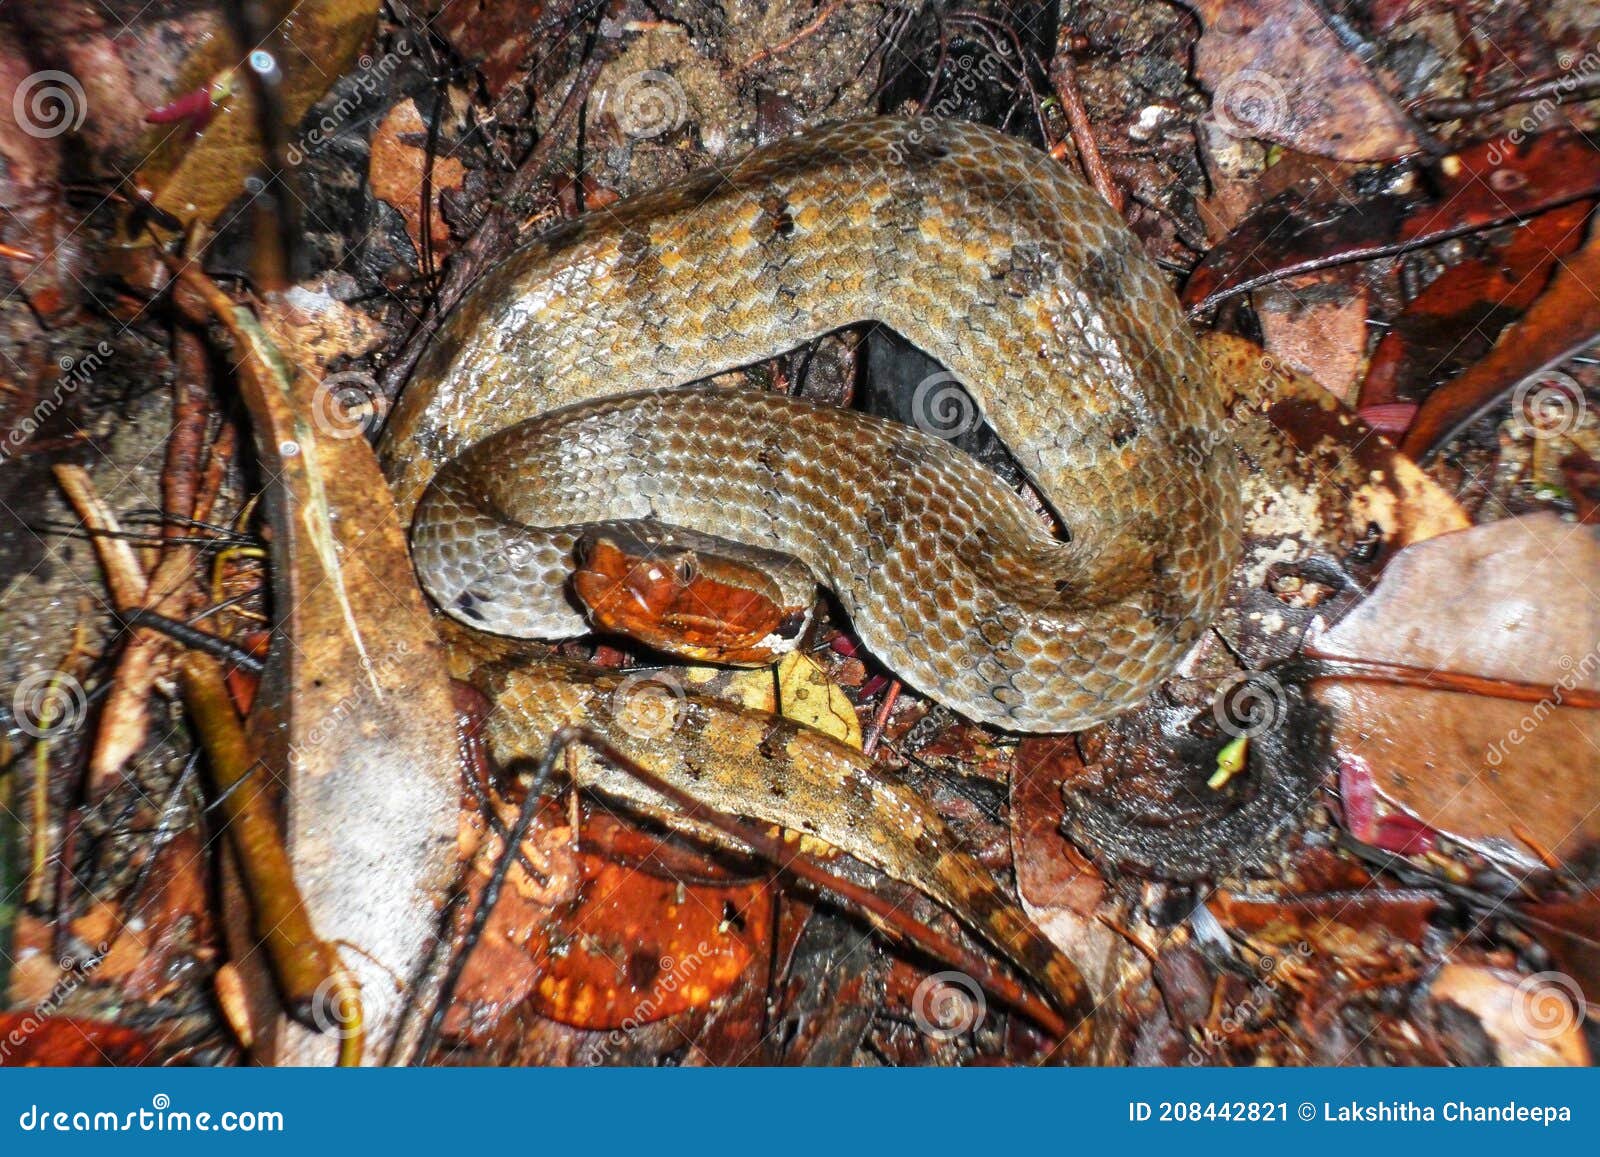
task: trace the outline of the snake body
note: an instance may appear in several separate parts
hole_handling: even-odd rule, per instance
[[[880,118],[820,128],[763,148],[736,162],[566,224],[520,249],[481,279],[446,321],[392,415],[381,449],[423,584],[445,611],[473,626],[530,637],[562,637],[585,629],[559,592],[582,523],[649,518],[796,556],[839,595],[864,643],[904,680],[967,717],[1017,731],[1077,730],[1131,707],[1174,668],[1217,610],[1231,565],[1237,483],[1218,390],[1169,288],[1112,209],[1060,164],[1025,144],[971,123]],[[1062,542],[996,477],[937,436],[880,419],[761,392],[671,388],[779,354],[815,337],[861,321],[884,322],[939,361],[970,396],[1070,534]]]

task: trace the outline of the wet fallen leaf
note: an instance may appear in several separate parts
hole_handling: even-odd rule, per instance
[[[1375,792],[1384,803],[1453,838],[1536,867],[1538,858],[1514,834],[1523,829],[1544,847],[1566,857],[1600,836],[1600,766],[1593,753],[1600,740],[1600,712],[1561,706],[1563,690],[1600,687],[1600,599],[1591,590],[1592,576],[1600,572],[1600,536],[1547,514],[1487,524],[1413,546],[1393,558],[1375,592],[1314,644],[1319,654],[1368,659],[1549,686],[1552,696],[1536,705],[1460,693],[1362,683],[1322,682],[1315,695],[1334,712],[1334,741],[1344,758],[1358,756],[1370,768]]]
[[[583,857],[584,892],[570,916],[557,932],[565,941],[560,952],[551,956],[532,993],[532,1007],[550,1018],[578,1027],[612,1029],[648,1023],[709,1003],[726,993],[767,947],[772,904],[763,885],[690,886],[590,857]]]
[[[684,865],[656,852],[661,837],[646,838],[601,811],[584,819],[584,847],[574,851],[571,830],[561,824],[565,809],[547,805],[524,849],[546,878],[535,882],[518,865],[463,975],[445,1025],[446,1032],[479,1044],[492,1040],[508,1012],[525,1002],[531,1010],[567,1025],[590,1029],[635,1028],[709,1003],[724,995],[766,949],[772,906],[764,883],[705,881],[717,868],[694,865],[690,881],[678,877]],[[503,845],[491,837],[477,861],[473,902]],[[468,821],[481,832],[481,816],[472,811]],[[593,849],[596,843],[609,847],[605,855]]]
[[[1347,48],[1314,4],[1304,0],[1185,0],[1201,16],[1206,30],[1195,50],[1195,74],[1213,94],[1213,116],[1230,134],[1274,141],[1300,151],[1347,160],[1384,160],[1414,153],[1425,147],[1426,138],[1375,80],[1367,66]]]
[[[508,882],[463,971],[443,1027],[447,1035],[479,1043],[490,1039],[507,1014],[527,999],[550,957],[550,929],[557,918],[576,898],[581,877],[570,828],[564,826],[562,810],[545,803],[522,847],[522,854],[544,877],[538,880],[528,874],[521,863],[513,864],[506,878]],[[462,810],[461,853],[474,857],[465,911],[473,911],[482,900],[482,891],[505,847],[499,835],[488,835],[482,813],[474,806]],[[515,822],[515,808],[498,808],[502,822]]]
[[[1436,385],[1451,378],[1488,353],[1500,331],[1526,310],[1544,289],[1557,262],[1581,245],[1592,201],[1580,201],[1537,216],[1514,229],[1506,243],[1493,248],[1484,258],[1451,267],[1428,285],[1395,320],[1374,351],[1360,399],[1363,408],[1401,401],[1417,401]]]
[[[136,1030],[105,1022],[69,1017],[50,1017],[24,1012],[0,1012],[0,1041],[17,1041],[0,1050],[0,1067],[125,1067],[152,1063],[155,1047],[146,1035]]]
[[[321,366],[359,358],[373,351],[385,339],[383,329],[367,314],[345,303],[358,294],[355,282],[345,274],[332,273],[310,282],[294,285],[272,297],[273,308],[263,314],[263,321],[275,342],[301,364]],[[352,373],[341,380],[357,381],[361,375]],[[373,424],[379,415],[368,415],[365,423]],[[324,411],[323,420],[332,420],[337,416]]]
[[[1525,384],[1533,386],[1529,397],[1517,400],[1525,411],[1550,402],[1563,411],[1583,409],[1582,396],[1567,396],[1563,402],[1549,392],[1556,387],[1537,384],[1537,376],[1591,344],[1600,333],[1600,317],[1594,286],[1600,285],[1600,232],[1591,227],[1589,238],[1575,254],[1560,262],[1546,289],[1518,320],[1507,328],[1487,356],[1426,399],[1406,435],[1402,448],[1422,461],[1464,426]]]
[[[1600,193],[1600,150],[1582,133],[1554,131],[1530,137],[1511,147],[1502,137],[1472,145],[1436,162],[1406,162],[1365,178],[1362,187],[1385,190],[1364,196],[1349,188],[1320,188],[1309,197],[1293,190],[1268,198],[1200,261],[1185,284],[1181,299],[1194,313],[1206,310],[1229,297],[1289,276],[1348,262],[1394,254],[1535,214]],[[1270,169],[1262,182],[1273,180]]]
[[[1019,897],[1027,914],[1054,944],[1077,962],[1091,991],[1100,999],[1113,988],[1113,971],[1132,949],[1094,916],[1107,890],[1099,871],[1061,834],[1062,790],[1067,780],[1083,770],[1073,742],[1069,737],[1029,738],[1020,743],[1010,781],[1011,837]]]
[[[85,943],[109,946],[93,973],[97,982],[118,982],[126,995],[151,1002],[167,995],[180,983],[184,972],[173,970],[176,963],[213,954],[211,910],[204,874],[205,863],[198,834],[192,829],[175,834],[148,871],[140,874],[145,883],[129,919],[125,907],[97,903],[72,923],[73,932]]]
[[[462,59],[471,63],[482,75],[491,98],[497,98],[522,72],[522,62],[532,49],[530,34],[545,14],[545,3],[529,3],[524,0],[468,0],[443,6],[431,22],[438,34],[446,38]]]
[[[1441,902],[1436,894],[1420,890],[1367,886],[1355,891],[1318,892],[1285,896],[1254,896],[1219,889],[1206,904],[1226,927],[1249,936],[1259,936],[1264,943],[1282,947],[1302,940],[1318,952],[1338,959],[1349,968],[1359,961],[1377,961],[1397,949],[1420,947]]]

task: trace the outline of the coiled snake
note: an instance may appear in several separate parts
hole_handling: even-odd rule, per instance
[[[823,127],[760,149],[742,160],[568,223],[524,246],[483,277],[447,319],[393,413],[380,448],[423,584],[445,612],[472,626],[530,637],[563,637],[586,629],[561,592],[577,525],[603,519],[653,519],[797,556],[838,596],[863,641],[890,669],[927,695],[973,719],[1018,732],[1078,730],[1133,706],[1174,667],[1217,611],[1231,565],[1238,487],[1218,390],[1170,290],[1118,217],[1093,191],[1047,155],[987,128],[958,122],[882,118]],[[881,321],[937,359],[966,390],[1071,536],[1063,542],[997,477],[938,437],[881,419],[762,392],[672,388],[776,355],[826,333],[861,321]],[[549,730],[616,685],[614,677],[550,664],[491,673],[501,743],[536,750]],[[718,707],[697,704],[672,735],[620,744],[659,762],[680,761]],[[847,839],[846,824],[774,801],[767,818]],[[752,759],[773,757],[770,719],[764,741],[733,745]]]
[[[565,637],[585,630],[561,593],[573,536],[528,532],[609,519],[654,519],[797,555],[839,596],[863,642],[905,681],[973,719],[1024,732],[1077,730],[1132,706],[1171,669],[1215,613],[1230,565],[1229,528],[1238,497],[1217,394],[1169,289],[1110,208],[1051,158],[981,126],[877,119],[821,129],[760,150],[739,163],[576,221],[523,248],[482,280],[450,318],[397,407],[383,448],[405,517],[438,469],[437,485],[413,520],[413,554],[424,585],[445,611],[476,627],[527,637]],[[934,436],[897,424],[775,396],[664,391],[867,319],[886,323],[941,362],[965,387],[1072,536],[1063,544],[994,475]]]

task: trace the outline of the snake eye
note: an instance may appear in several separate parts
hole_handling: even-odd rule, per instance
[[[679,585],[687,586],[693,583],[698,575],[696,562],[693,556],[685,554],[679,557],[674,564],[674,573]]]

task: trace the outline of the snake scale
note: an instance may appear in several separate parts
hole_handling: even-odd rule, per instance
[[[794,555],[835,592],[867,647],[906,682],[970,718],[1013,731],[1056,732],[1083,728],[1135,705],[1191,648],[1218,608],[1231,565],[1238,487],[1219,391],[1168,286],[1116,214],[1091,189],[1046,154],[984,127],[954,121],[881,118],[826,126],[562,225],[522,247],[482,277],[447,318],[396,406],[379,447],[423,584],[445,612],[471,626],[527,637],[565,637],[586,629],[561,592],[578,526],[594,521],[651,519]],[[676,387],[774,356],[831,331],[870,320],[888,325],[941,363],[968,393],[1070,535],[1065,542],[989,471],[936,435],[866,415],[763,392]],[[618,741],[710,796],[706,773],[773,778],[799,767],[841,784],[869,761],[771,720],[692,698],[689,724],[648,742]],[[499,701],[493,732],[508,751],[534,752],[559,722],[594,721],[617,677],[546,662],[518,669],[488,663],[479,676]],[[984,887],[947,869],[910,866],[918,842],[938,841],[937,817],[912,797],[906,849],[856,852],[944,898],[972,900]],[[815,830],[852,851],[849,824],[775,801],[765,818]],[[702,730],[721,725],[744,760],[704,747]],[[978,907],[1005,907],[1004,897],[984,893]]]

